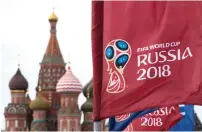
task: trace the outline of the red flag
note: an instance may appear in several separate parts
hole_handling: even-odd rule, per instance
[[[125,114],[151,108],[156,108],[173,105],[190,103],[193,104],[202,104],[202,92],[199,88],[202,76],[201,71],[201,61],[200,54],[202,50],[200,39],[200,29],[202,22],[201,18],[202,14],[202,6],[201,2],[167,2],[169,1],[159,2],[116,1],[93,1],[92,20],[92,45],[93,59],[94,93],[94,120],[99,120],[107,117]]]
[[[167,131],[169,129],[179,121],[183,116],[180,113],[179,108],[177,105],[176,107],[172,106],[173,107],[165,107],[161,108],[158,110],[154,112],[147,114],[144,116],[134,120],[130,123],[124,131]]]

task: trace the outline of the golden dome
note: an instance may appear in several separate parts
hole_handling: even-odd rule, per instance
[[[54,12],[52,12],[52,13],[49,17],[49,21],[57,21],[58,19]]]
[[[32,101],[31,100],[30,107],[32,110],[48,110],[50,108],[50,104],[45,100],[40,96],[42,95],[37,95],[36,99]]]

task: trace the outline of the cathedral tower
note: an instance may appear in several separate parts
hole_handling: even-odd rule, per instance
[[[31,114],[31,110],[30,110],[28,105],[29,101],[26,95],[26,94],[28,87],[28,83],[27,81],[22,74],[20,70],[20,68],[18,68],[16,73],[12,78],[10,81],[9,86],[11,93],[11,103],[9,103],[4,112],[6,125],[5,127],[6,131],[22,131],[29,130],[30,120],[27,118],[29,118]]]
[[[36,89],[37,92],[39,87],[40,89],[41,87],[41,96],[45,97],[48,101],[51,107],[49,111],[48,110],[47,118],[49,126],[48,125],[48,130],[55,131],[57,130],[57,112],[60,107],[60,98],[58,93],[56,93],[56,86],[57,82],[62,76],[65,72],[65,63],[63,59],[63,57],[61,53],[57,39],[56,32],[56,26],[58,19],[54,12],[53,11],[49,18],[50,26],[50,37],[49,41],[48,46],[45,53],[41,63],[40,64],[40,69],[38,81],[38,85]]]
[[[58,131],[79,131],[81,130],[80,125],[81,113],[78,107],[78,96],[82,90],[82,86],[78,79],[74,76],[69,65],[66,72],[60,80],[58,81],[56,89],[59,94],[60,92],[61,102],[61,107],[58,112]]]

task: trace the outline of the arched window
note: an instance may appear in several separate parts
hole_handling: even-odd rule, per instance
[[[16,109],[13,107],[12,107],[8,109],[8,113],[16,113]]]
[[[23,108],[19,108],[18,111],[20,113],[25,113],[27,111]]]

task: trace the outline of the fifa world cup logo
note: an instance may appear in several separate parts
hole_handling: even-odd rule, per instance
[[[120,39],[115,39],[117,40],[113,40],[109,43],[108,44],[105,50],[105,58],[108,65],[108,69],[107,71],[109,72],[110,76],[108,84],[106,91],[109,93],[119,93],[124,91],[125,89],[125,81],[123,73],[124,75],[124,70],[127,64],[128,63],[131,56],[131,48],[129,44],[125,41]]]

